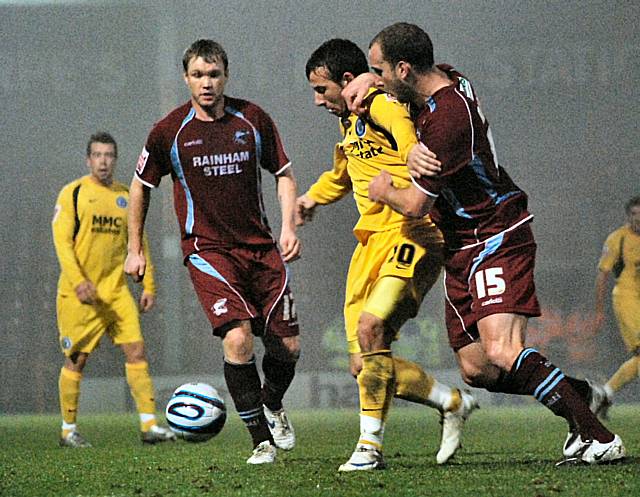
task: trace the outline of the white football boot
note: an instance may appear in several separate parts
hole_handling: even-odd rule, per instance
[[[440,448],[436,456],[437,464],[444,464],[452,457],[461,445],[461,440],[463,428],[466,420],[473,411],[479,408],[478,402],[469,392],[461,391],[462,402],[458,409],[454,411],[446,411],[441,413],[441,422],[442,428]]]
[[[285,450],[290,450],[294,448],[296,441],[294,429],[284,409],[281,409],[277,411],[272,411],[264,405],[264,413],[270,430],[275,443],[278,448]]]
[[[584,442],[579,434],[575,431],[570,431],[567,436],[567,437],[563,446],[563,455],[568,459],[575,458],[579,458],[586,449],[589,446],[590,442]]]
[[[176,435],[170,429],[162,427],[158,425],[154,425],[146,432],[141,432],[141,439],[143,444],[148,444],[152,445],[163,442],[168,441],[176,441]]]
[[[378,470],[384,469],[386,466],[382,453],[374,447],[366,444],[359,444],[348,461],[339,467],[338,471],[343,472],[357,471]]]
[[[88,448],[92,447],[91,443],[90,443],[76,431],[72,431],[65,436],[67,437],[61,437],[58,444],[62,447],[77,448]]]
[[[626,454],[625,448],[619,436],[615,435],[613,440],[608,443],[601,443],[596,440],[592,441],[583,441],[580,435],[575,432],[570,432],[563,447],[563,454],[566,458],[555,465],[557,466],[568,464],[604,464],[622,460]]]
[[[254,449],[251,457],[247,460],[247,464],[257,465],[262,464],[267,464],[274,463],[276,458],[276,447],[268,441],[263,441]]]
[[[615,435],[613,440],[608,443],[602,443],[595,440],[590,444],[582,454],[581,460],[589,464],[603,464],[621,461],[626,455],[626,450],[619,435]]]

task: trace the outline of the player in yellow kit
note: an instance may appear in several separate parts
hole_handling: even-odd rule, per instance
[[[127,219],[128,187],[113,180],[117,157],[117,143],[108,133],[96,133],[89,138],[86,162],[90,173],[66,185],[59,193],[52,223],[54,244],[61,269],[57,294],[57,312],[60,344],[66,359],[59,375],[60,408],[63,419],[60,446],[78,448],[92,446],[77,432],[76,423],[82,373],[88,359],[104,334],[108,333],[114,344],[120,346],[125,356],[126,377],[139,414],[142,442],[152,444],[176,438],[174,434],[156,423],[153,387],[146,359],[137,306],[125,280],[124,263],[127,252]],[[143,313],[154,305],[155,286],[152,272],[147,269],[139,304]]]
[[[335,146],[333,169],[324,173],[297,202],[300,225],[311,220],[316,206],[334,203],[352,191],[360,217],[353,231],[358,243],[351,260],[347,281],[344,313],[351,373],[357,377],[360,395],[360,439],[352,458],[340,467],[341,471],[380,469],[384,467],[381,449],[385,422],[390,402],[393,396],[435,407],[442,413],[443,428],[441,446],[437,456],[437,463],[445,463],[458,450],[463,422],[477,404],[470,394],[440,383],[415,363],[393,356],[390,347],[400,328],[409,319],[415,317],[424,296],[438,278],[443,260],[441,235],[429,218],[409,219],[382,205],[368,200],[368,183],[384,169],[392,175],[397,186],[408,187],[411,183],[406,163],[409,151],[417,142],[414,126],[406,108],[389,95],[373,89],[367,98],[368,112],[362,117],[349,113],[340,92],[351,79],[368,69],[365,54],[349,40],[332,39],[320,46],[311,56],[306,65],[306,74],[314,93],[314,102],[340,118],[342,140]],[[380,373],[395,379],[393,392],[380,391],[373,376]]]
[[[640,197],[634,197],[627,202],[625,207],[627,222],[610,234],[605,241],[596,279],[596,329],[602,328],[605,318],[605,302],[609,279],[612,274],[615,278],[615,284],[612,291],[612,303],[619,329],[626,347],[631,356],[627,361],[622,364],[604,386],[606,399],[599,414],[606,418],[607,410],[613,399],[614,394],[624,386],[640,376]]]

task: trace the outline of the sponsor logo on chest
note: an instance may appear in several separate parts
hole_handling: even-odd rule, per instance
[[[210,155],[197,155],[192,158],[192,166],[195,168],[201,168],[205,176],[220,176],[238,174],[243,173],[243,164],[250,160],[250,151],[241,151],[239,152],[214,154]]]

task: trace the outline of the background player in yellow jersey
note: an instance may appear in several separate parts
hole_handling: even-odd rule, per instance
[[[152,444],[176,438],[174,434],[156,423],[153,386],[146,359],[137,306],[125,280],[124,263],[127,252],[127,222],[128,188],[112,179],[117,159],[117,145],[111,134],[100,132],[91,136],[87,146],[87,165],[90,173],[64,186],[58,196],[52,225],[55,248],[61,269],[57,294],[57,315],[61,346],[66,358],[59,377],[60,406],[63,420],[60,446],[79,448],[92,446],[77,432],[76,423],[82,373],[89,356],[97,346],[104,333],[108,333],[115,344],[120,346],[125,356],[126,377],[139,414],[142,442]],[[154,307],[155,291],[153,272],[147,269],[139,304],[143,313]]]
[[[605,319],[605,304],[610,275],[615,275],[615,284],[612,291],[612,304],[621,335],[631,358],[622,364],[604,386],[607,399],[599,413],[604,418],[615,393],[628,383],[640,376],[640,195],[630,199],[625,206],[627,221],[624,225],[609,234],[605,242],[599,263],[595,286],[596,294],[596,327],[601,330]]]
[[[360,439],[352,458],[340,467],[340,471],[379,469],[383,467],[382,446],[385,419],[393,396],[435,407],[441,412],[443,425],[441,446],[437,456],[437,463],[445,463],[459,447],[462,427],[465,419],[478,404],[470,394],[442,384],[415,363],[393,356],[389,347],[403,323],[416,315],[424,296],[438,278],[442,264],[442,237],[429,218],[409,219],[384,206],[370,201],[367,196],[369,181],[383,170],[389,171],[399,187],[409,187],[410,181],[406,161],[409,150],[417,143],[414,126],[405,106],[381,91],[371,90],[367,100],[367,113],[360,117],[349,112],[341,95],[342,88],[357,75],[369,71],[365,55],[353,42],[341,39],[332,39],[319,46],[306,63],[306,74],[314,93],[314,102],[340,118],[342,139],[335,147],[333,169],[323,173],[304,195],[297,199],[299,224],[312,219],[316,206],[334,203],[352,191],[361,217],[353,230],[359,243],[353,254],[347,279],[344,313],[351,373],[357,377],[360,395]],[[385,368],[395,388],[393,392],[382,391],[371,382],[370,370]]]

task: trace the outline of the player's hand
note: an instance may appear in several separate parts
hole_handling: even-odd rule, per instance
[[[341,94],[345,101],[349,111],[359,115],[365,111],[365,107],[363,104],[365,98],[372,87],[382,87],[382,82],[379,77],[372,73],[362,73],[355,78],[345,86],[341,92]]]
[[[426,176],[430,177],[437,176],[441,171],[441,162],[437,159],[436,154],[429,149],[424,143],[421,142],[413,146],[408,155],[407,166],[412,177],[419,178],[422,176]]]
[[[92,305],[96,304],[98,301],[97,291],[94,284],[89,280],[85,280],[75,287],[75,292],[78,298],[83,304]]]
[[[317,203],[305,194],[297,198],[296,203],[296,215],[295,220],[296,226],[301,226],[307,223],[312,221]]]
[[[132,277],[135,282],[141,282],[144,276],[146,269],[146,260],[143,254],[141,253],[128,252],[127,257],[125,261],[124,268],[125,273]]]
[[[139,304],[140,309],[142,313],[148,312],[155,304],[155,295],[147,292],[143,291],[140,297]]]
[[[291,262],[300,258],[301,252],[301,243],[294,231],[282,231],[280,238],[280,248],[282,257],[285,262]]]
[[[386,192],[393,184],[391,175],[385,170],[382,170],[379,175],[373,178],[370,182],[368,188],[368,198],[375,202],[381,202],[384,198]]]

